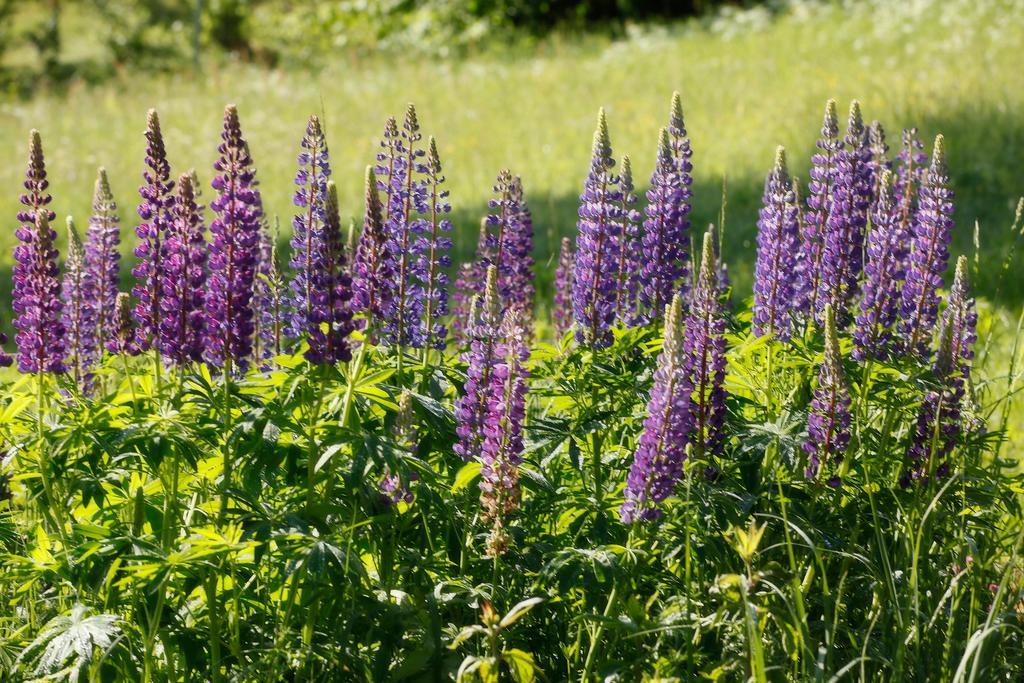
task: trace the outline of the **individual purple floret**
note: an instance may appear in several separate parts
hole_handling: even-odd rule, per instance
[[[209,265],[208,284],[204,303],[205,315],[204,359],[210,364],[230,371],[234,366],[243,370],[251,356],[254,330],[252,294],[258,256],[261,212],[259,194],[254,188],[255,169],[241,130],[236,107],[230,104],[225,111],[221,143],[218,148],[219,157],[214,166],[216,173],[211,185],[218,194],[209,205],[216,215],[210,226]]]
[[[797,291],[794,275],[799,247],[799,232],[795,194],[786,163],[785,150],[780,146],[776,151],[775,166],[766,179],[762,206],[758,219],[757,252],[754,280],[753,329],[756,336],[771,336],[783,342],[791,338],[795,298]]]
[[[685,318],[683,345],[685,356],[684,364],[693,393],[691,402],[692,418],[690,439],[697,453],[714,459],[721,454],[724,443],[724,427],[726,412],[724,383],[726,367],[725,348],[725,321],[720,300],[721,292],[717,283],[718,271],[713,234],[710,230],[704,234],[701,265],[691,299],[691,306]]]
[[[613,173],[614,163],[604,110],[600,109],[596,128],[591,165],[580,200],[573,296],[573,304],[577,341],[600,349],[610,345],[612,340],[611,328],[615,317],[617,263],[621,233],[621,195],[618,176]]]
[[[646,217],[643,227],[639,299],[650,318],[655,321],[660,318],[676,291],[686,292],[689,287],[686,264],[688,259],[689,231],[689,188],[679,169],[682,161],[674,156],[668,132],[662,128],[659,138],[657,161],[651,179],[651,187],[646,194],[648,201],[645,211]]]
[[[382,322],[385,311],[389,310],[393,259],[388,250],[388,236],[386,232],[377,181],[372,167],[367,167],[365,179],[365,212],[362,232],[358,244],[353,267],[353,309],[365,317],[364,325],[369,339],[374,342],[374,332]]]
[[[160,331],[158,346],[161,354],[176,365],[202,360],[203,342],[203,292],[206,281],[207,246],[201,205],[197,204],[192,176],[186,173],[179,176],[176,198],[171,207],[168,225],[164,235],[160,290],[162,294],[161,299]]]
[[[491,384],[491,378],[496,360],[496,348],[499,340],[500,310],[496,266],[491,265],[487,270],[485,293],[482,300],[477,296],[477,304],[472,307],[474,315],[468,327],[468,332],[472,340],[467,351],[462,355],[467,367],[463,395],[455,401],[455,412],[458,440],[453,449],[463,460],[469,461],[479,457],[484,439],[483,425]]]
[[[804,220],[798,261],[799,293],[800,308],[808,319],[814,319],[821,308],[818,298],[823,288],[823,257],[825,249],[825,240],[828,230],[827,223],[833,200],[833,191],[839,154],[842,150],[842,141],[839,137],[838,119],[835,100],[829,100],[826,106],[820,139],[816,143],[818,151],[813,155],[808,186],[807,209],[803,216]]]
[[[120,282],[120,230],[116,204],[110,188],[105,169],[99,168],[97,174],[92,203],[92,210],[84,246],[84,257],[85,279],[95,294],[95,317],[97,328],[93,334],[99,345],[111,335],[115,304]]]
[[[621,224],[616,273],[615,319],[618,325],[629,326],[643,322],[644,318],[640,313],[637,299],[641,276],[640,212],[634,207],[637,201],[631,167],[630,157],[626,155],[622,159],[620,175],[620,215]]]
[[[871,232],[868,239],[863,292],[853,334],[854,344],[853,357],[861,361],[871,358],[882,360],[890,357],[896,351],[892,332],[898,316],[900,303],[900,291],[905,274],[905,263],[908,250],[909,232],[900,220],[899,208],[893,195],[893,174],[885,170],[879,189],[878,199],[874,206]]]
[[[447,328],[441,321],[448,313],[448,278],[447,270],[451,265],[450,252],[453,240],[447,236],[452,230],[452,222],[446,217],[452,209],[448,201],[449,191],[442,188],[445,181],[435,139],[431,136],[428,142],[426,159],[422,171],[425,176],[424,186],[425,198],[424,217],[413,222],[410,229],[417,237],[413,243],[413,259],[410,265],[410,272],[418,282],[418,291],[422,293],[422,305],[423,315],[414,336],[414,347],[442,350],[447,346]]]
[[[484,438],[480,454],[482,519],[492,522],[492,529],[487,542],[487,555],[493,557],[501,556],[507,549],[509,541],[506,530],[508,516],[520,505],[519,470],[523,449],[523,429],[526,412],[528,370],[525,365],[529,355],[523,309],[512,307],[506,311],[500,330],[501,341],[495,349],[496,362],[491,377],[483,425]]]
[[[137,212],[142,221],[135,229],[140,242],[133,252],[139,261],[132,273],[136,280],[133,292],[137,300],[134,315],[138,325],[137,331],[139,348],[144,351],[157,344],[162,313],[162,275],[163,241],[171,219],[170,214],[174,202],[173,183],[157,112],[151,109],[147,114],[145,170],[143,174],[145,184],[138,189],[141,199]]]
[[[692,427],[691,398],[692,390],[686,370],[687,358],[683,343],[682,297],[676,293],[665,315],[662,351],[658,359],[643,429],[629,472],[624,493],[625,499],[620,509],[620,518],[627,524],[642,520],[655,520],[661,515],[658,505],[671,494],[682,475],[689,435]]]
[[[949,257],[948,247],[952,238],[953,220],[953,192],[949,187],[949,177],[946,168],[943,136],[938,135],[935,142],[931,164],[919,190],[918,208],[913,227],[912,243],[900,308],[902,341],[907,351],[920,358],[927,358],[929,345],[938,316],[939,301],[938,290],[942,284]]]
[[[136,339],[136,334],[133,323],[131,300],[128,293],[121,292],[116,295],[113,319],[110,329],[110,335],[104,343],[105,347],[110,353],[131,356],[138,355],[140,351]]]
[[[928,391],[921,404],[907,456],[909,465],[899,481],[902,486],[928,481],[932,477],[941,478],[948,474],[949,466],[947,459],[964,427],[961,411],[961,405],[968,387],[976,333],[977,317],[974,300],[969,294],[967,278],[967,257],[961,256],[958,260],[954,280],[942,318],[938,352],[933,368],[937,388]]]
[[[100,349],[96,335],[97,328],[96,313],[97,295],[94,282],[86,276],[83,245],[71,217],[67,217],[68,249],[64,267],[62,293],[64,303],[63,322],[67,334],[68,366],[76,385],[85,391],[89,388],[91,373],[100,356]]]
[[[574,276],[575,255],[572,246],[571,240],[567,237],[562,237],[558,263],[555,273],[552,317],[556,338],[561,340],[573,326],[572,302],[572,291]]]
[[[18,212],[17,217],[20,224],[15,234],[20,242],[14,250],[12,307],[16,316],[13,323],[17,333],[15,339],[18,349],[18,368],[23,373],[65,372],[66,343],[58,263],[59,254],[54,244],[56,232],[49,226],[56,214],[47,208],[53,197],[47,193],[48,183],[39,131],[33,130],[30,136],[29,162],[24,183],[25,193],[21,195],[20,202],[26,208]]]
[[[804,473],[808,479],[819,481],[825,472],[833,473],[827,482],[832,487],[840,486],[841,481],[838,475],[838,467],[842,461],[850,440],[851,401],[842,363],[834,314],[830,306],[825,307],[825,344],[823,361],[819,369],[818,386],[814,391],[808,416],[808,438],[803,447],[808,456],[808,464]]]
[[[254,336],[254,355],[264,369],[268,368],[271,360],[282,353],[283,330],[285,322],[285,298],[287,285],[282,274],[277,249],[277,225],[272,235],[266,220],[261,220],[259,247],[259,255],[254,286],[254,303],[256,310],[256,330]]]

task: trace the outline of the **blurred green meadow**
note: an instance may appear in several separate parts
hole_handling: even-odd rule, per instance
[[[876,0],[869,2],[791,2],[744,10],[729,9],[698,19],[666,25],[626,25],[618,37],[552,35],[548,38],[486,46],[451,57],[392,49],[378,54],[323,47],[316,60],[280,60],[275,68],[222,56],[206,57],[199,72],[186,60],[172,73],[124,67],[99,84],[73,80],[59,87],[40,82],[25,95],[11,90],[0,103],[0,212],[12,226],[0,236],[0,272],[8,272],[29,129],[41,130],[56,212],[86,222],[96,166],[106,166],[121,209],[127,254],[142,166],[145,113],[152,106],[160,113],[170,160],[177,173],[194,167],[208,180],[224,103],[236,103],[255,158],[268,215],[280,217],[283,241],[288,237],[296,149],[309,113],[320,113],[327,130],[334,173],[346,217],[360,216],[363,168],[372,161],[386,116],[400,116],[408,101],[416,104],[424,130],[436,137],[450,185],[458,233],[457,260],[470,256],[493,180],[501,167],[521,175],[536,222],[540,293],[545,296],[553,273],[552,253],[560,236],[574,234],[578,192],[588,163],[595,113],[606,108],[616,155],[629,154],[641,188],[651,170],[659,126],[665,125],[671,93],[681,92],[694,151],[694,226],[725,220],[724,252],[739,296],[749,294],[756,219],[763,179],[778,144],[788,147],[792,173],[805,176],[827,98],[837,98],[843,113],[852,98],[860,99],[866,119],[884,122],[894,155],[902,127],[918,125],[929,151],[934,134],[944,133],[958,206],[954,253],[974,252],[975,223],[980,244],[975,276],[977,292],[994,303],[995,324],[1003,331],[993,353],[1005,368],[1017,313],[1024,296],[1019,259],[1006,274],[1001,267],[1019,235],[1010,230],[1018,197],[1024,192],[1024,72],[1020,51],[1024,41],[1024,3],[1019,0]],[[62,30],[67,55],[89,56],[94,18],[70,5]],[[25,49],[7,52],[8,66],[26,63]],[[0,300],[9,301],[9,276],[0,280]]]

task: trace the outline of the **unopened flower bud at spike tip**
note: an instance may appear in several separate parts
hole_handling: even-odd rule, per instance
[[[675,128],[680,129],[684,129],[684,123],[683,112],[680,93],[675,91],[672,97],[670,109],[670,125]]]
[[[941,167],[945,162],[944,135],[940,133],[935,138],[933,150],[933,163]]]
[[[788,175],[786,149],[781,145],[776,148],[775,163],[775,168]]]
[[[610,158],[612,153],[606,114],[602,106],[598,112],[596,129],[594,135],[593,151],[594,155],[603,158]]]

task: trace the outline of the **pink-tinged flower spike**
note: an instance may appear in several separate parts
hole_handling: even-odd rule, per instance
[[[828,100],[820,137],[816,144],[819,151],[812,156],[812,166],[808,185],[807,210],[804,215],[804,222],[798,264],[800,307],[808,319],[814,318],[821,306],[818,300],[822,290],[823,270],[823,259],[828,218],[832,205],[832,198],[839,154],[842,150],[842,142],[839,137],[838,120],[835,100]]]
[[[112,324],[110,329],[112,334],[105,342],[105,347],[111,354],[121,354],[132,356],[139,354],[140,350],[137,344],[132,315],[132,308],[129,294],[121,291],[116,297]]]
[[[839,486],[841,482],[837,473],[849,443],[851,416],[850,409],[851,401],[842,363],[834,315],[830,305],[825,308],[825,345],[823,362],[819,369],[819,381],[812,400],[808,417],[808,439],[804,445],[804,450],[808,455],[808,465],[805,471],[806,478],[818,481],[827,470],[833,473],[827,482],[831,487]]]
[[[64,304],[63,323],[67,332],[68,366],[75,383],[84,391],[88,389],[91,370],[99,359],[100,349],[96,335],[96,308],[97,298],[93,281],[86,277],[83,245],[70,215],[67,219],[68,249],[64,267],[62,294]]]
[[[265,219],[261,224],[259,251],[259,258],[254,286],[254,300],[257,311],[254,355],[264,369],[269,368],[269,361],[282,353],[283,328],[285,323],[285,296],[287,285],[282,274],[277,249],[277,241],[278,230],[276,224],[273,236]]]
[[[484,296],[475,298],[468,330],[471,340],[468,351],[461,356],[467,367],[463,395],[455,401],[455,413],[458,441],[454,448],[455,453],[467,461],[479,458],[484,438],[483,426],[491,387],[491,378],[496,360],[496,349],[499,339],[499,328],[501,317],[497,287],[497,268],[493,265],[488,268]]]
[[[144,351],[157,344],[162,313],[161,300],[162,296],[163,242],[171,218],[170,214],[174,199],[170,165],[167,160],[165,147],[157,112],[151,109],[147,114],[145,170],[143,176],[145,184],[138,189],[142,200],[137,211],[142,221],[136,228],[136,233],[141,242],[133,251],[139,262],[132,272],[137,281],[133,292],[138,301],[133,314],[138,323],[139,347]]]
[[[162,267],[160,335],[158,345],[161,354],[176,365],[202,360],[203,342],[203,292],[206,281],[207,244],[201,206],[197,203],[192,176],[186,173],[181,175],[178,180],[176,200],[172,206],[163,246],[164,252]]]
[[[501,556],[507,550],[509,541],[507,531],[508,517],[518,508],[520,500],[519,471],[523,449],[523,430],[526,413],[528,371],[524,363],[530,358],[523,309],[512,307],[506,311],[500,330],[501,342],[495,350],[497,361],[492,374],[483,427],[484,439],[480,455],[481,467],[481,500],[483,520],[492,522],[492,529],[487,542],[487,555],[493,557]]]
[[[17,331],[15,340],[18,348],[18,367],[22,373],[64,372],[65,334],[58,263],[59,254],[54,245],[56,234],[49,225],[55,214],[47,208],[52,198],[47,192],[48,184],[41,141],[38,131],[32,130],[30,138],[29,162],[24,183],[25,193],[21,195],[20,200],[25,209],[18,212],[19,227],[15,234],[21,243],[14,250],[13,286],[12,307],[16,316],[13,323]]]
[[[490,237],[489,230],[488,216],[482,219],[474,258],[460,264],[453,293],[453,307],[450,327],[459,347],[465,347],[470,341],[469,333],[471,317],[470,312],[473,301],[482,296],[485,286],[487,265],[491,263],[491,259],[488,255]]]
[[[799,247],[799,230],[795,195],[787,167],[784,147],[777,147],[774,167],[766,179],[762,207],[759,215],[757,241],[758,245],[754,279],[753,329],[756,336],[771,336],[782,341],[790,340],[792,331],[792,321],[795,313],[794,302],[797,291],[793,276]]]
[[[571,240],[567,237],[562,237],[558,264],[555,272],[552,320],[555,330],[556,338],[560,340],[573,326],[572,304],[572,290],[574,275],[575,255],[572,248]]]
[[[902,340],[908,352],[920,358],[928,357],[929,345],[938,315],[939,301],[938,293],[949,258],[949,244],[952,238],[954,204],[945,158],[943,135],[938,135],[935,142],[931,164],[920,188],[917,215],[913,227],[912,243],[900,311]]]
[[[621,218],[620,241],[616,269],[616,294],[615,313],[616,323],[623,326],[630,326],[643,322],[643,317],[639,313],[637,297],[641,274],[640,271],[641,249],[639,225],[640,221],[640,213],[634,208],[638,198],[635,193],[630,157],[626,154],[622,159],[620,175],[620,210]]]
[[[92,204],[92,214],[90,218],[84,248],[84,277],[95,294],[95,316],[96,328],[94,337],[98,346],[110,336],[114,319],[114,308],[120,282],[120,230],[116,204],[110,188],[105,169],[100,168],[97,173]]]
[[[884,359],[896,351],[892,331],[898,317],[900,302],[900,291],[905,273],[905,262],[909,240],[909,232],[900,220],[899,208],[893,195],[893,176],[891,171],[884,171],[880,185],[878,198],[874,206],[871,231],[868,240],[863,293],[853,335],[854,342],[853,357],[861,361],[871,358]]]
[[[426,159],[423,169],[425,206],[423,210],[427,217],[416,221],[411,229],[418,236],[413,245],[415,256],[411,264],[411,272],[417,280],[423,301],[422,306],[423,314],[414,337],[414,345],[421,348],[443,350],[447,344],[447,328],[441,321],[448,313],[448,288],[449,278],[447,272],[451,265],[450,251],[452,246],[452,238],[445,236],[452,231],[452,223],[446,216],[452,211],[448,201],[449,191],[442,188],[445,181],[435,139],[431,136],[428,141]]]
[[[701,265],[691,299],[690,309],[685,318],[683,345],[686,358],[684,362],[692,392],[692,410],[691,441],[697,453],[713,458],[721,455],[724,444],[724,427],[726,412],[724,383],[726,367],[725,318],[723,314],[718,283],[718,270],[713,234],[709,229],[704,235]]]
[[[969,382],[976,332],[977,318],[974,299],[969,295],[967,278],[968,264],[965,255],[958,259],[954,280],[942,318],[938,352],[933,368],[937,387],[927,393],[920,407],[914,432],[908,452],[908,468],[900,479],[901,486],[907,487],[913,482],[927,481],[931,477],[942,478],[948,474],[949,466],[947,459],[964,427],[961,408]]]
[[[353,270],[353,308],[365,317],[365,327],[369,340],[375,341],[374,334],[385,313],[390,307],[392,268],[394,261],[388,250],[388,238],[383,216],[384,207],[381,203],[377,180],[372,167],[367,167],[365,179],[365,211],[362,231],[356,252]]]
[[[259,195],[253,188],[255,172],[240,126],[236,106],[226,107],[218,159],[214,166],[217,173],[211,184],[218,196],[209,205],[216,215],[210,227],[209,272],[205,301],[205,329],[204,359],[213,366],[244,369],[251,355],[254,331],[252,293],[259,247],[260,218]]]
[[[576,259],[574,274],[573,303],[577,341],[595,348],[610,346],[612,340],[611,327],[615,318],[616,284],[616,265],[619,253],[621,233],[621,196],[618,176],[613,173],[614,163],[605,113],[600,109],[594,139],[591,165],[580,199]]]
[[[681,160],[675,157],[667,128],[660,131],[656,166],[651,178],[651,187],[646,194],[648,203],[645,209],[646,217],[643,226],[640,284],[640,300],[652,320],[659,319],[676,291],[688,293],[687,265],[689,238],[688,204],[689,186],[680,176]]]
[[[658,505],[671,494],[682,475],[692,423],[691,402],[692,390],[686,370],[686,355],[683,345],[682,297],[677,293],[668,307],[665,316],[662,352],[658,359],[643,431],[631,464],[624,493],[625,499],[620,509],[620,518],[627,524],[642,520],[654,520],[662,515]]]

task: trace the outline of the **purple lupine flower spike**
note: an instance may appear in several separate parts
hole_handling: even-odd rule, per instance
[[[98,299],[95,289],[95,282],[86,276],[83,245],[70,215],[67,219],[68,249],[64,267],[62,293],[64,303],[63,324],[67,333],[68,365],[74,381],[83,391],[88,390],[91,371],[101,355],[97,339],[96,305]]]
[[[901,210],[902,221],[908,226],[914,223],[917,208],[915,200],[921,184],[928,169],[928,157],[924,150],[924,144],[920,139],[916,128],[902,130],[901,149],[897,156],[895,165],[894,193]]]
[[[651,178],[651,187],[647,192],[646,218],[643,225],[640,299],[651,319],[656,320],[661,316],[676,291],[686,292],[689,288],[687,281],[688,235],[689,223],[687,219],[689,188],[681,179],[678,160],[674,156],[667,129],[662,129],[659,136],[657,159]]]
[[[872,122],[868,130],[868,149],[870,154],[869,169],[871,180],[872,214],[881,192],[882,178],[885,172],[892,170],[892,162],[888,156],[889,147],[886,141],[886,135],[882,124],[877,120]]]
[[[820,137],[816,144],[818,151],[813,155],[808,186],[807,209],[805,213],[798,264],[798,270],[801,308],[809,319],[816,318],[821,305],[818,300],[822,288],[825,241],[828,227],[827,223],[833,200],[832,196],[838,158],[842,148],[842,142],[839,137],[838,120],[835,100],[828,100]]]
[[[799,230],[795,192],[787,167],[784,147],[777,147],[774,167],[766,179],[762,206],[758,219],[757,252],[754,280],[753,329],[755,336],[771,336],[781,341],[789,340],[792,333],[793,306],[797,290],[793,277],[799,248]]]
[[[871,232],[868,239],[863,292],[853,334],[854,344],[853,357],[861,361],[871,358],[882,360],[891,356],[895,351],[892,331],[898,316],[900,304],[900,291],[905,273],[905,262],[908,250],[909,232],[900,220],[899,208],[893,195],[893,175],[891,171],[884,171],[879,188],[879,194],[874,206]]]
[[[523,449],[523,430],[526,412],[528,370],[525,366],[529,353],[524,312],[521,308],[511,307],[506,311],[500,330],[501,342],[494,351],[497,361],[492,372],[483,425],[484,438],[480,453],[481,469],[480,489],[483,520],[492,522],[492,529],[487,542],[487,554],[491,557],[501,556],[507,550],[509,542],[507,531],[508,517],[520,506],[519,470]]]
[[[491,376],[495,365],[500,321],[499,296],[497,289],[497,267],[491,264],[487,271],[485,293],[482,299],[475,297],[476,305],[471,307],[473,315],[468,327],[468,332],[472,340],[467,351],[462,355],[467,367],[463,395],[455,401],[458,441],[454,447],[454,452],[467,461],[477,458],[480,454],[483,442],[483,423],[491,385]]]
[[[417,221],[411,229],[419,235],[414,244],[416,256],[412,264],[412,272],[418,281],[423,301],[423,315],[416,336],[417,346],[441,350],[447,346],[447,328],[440,320],[448,314],[448,275],[446,271],[451,265],[450,251],[452,244],[452,238],[445,236],[452,231],[452,222],[446,217],[452,209],[448,201],[449,191],[441,188],[445,181],[435,139],[429,137],[424,172],[425,212],[429,217]]]
[[[641,247],[639,226],[640,214],[634,207],[637,201],[633,180],[630,157],[626,154],[622,160],[620,174],[620,206],[621,218],[620,239],[616,269],[616,281],[615,318],[618,325],[629,326],[642,322],[637,303],[637,294],[640,278]]]
[[[100,168],[97,173],[92,204],[92,210],[84,246],[84,259],[85,279],[96,295],[95,314],[96,328],[94,338],[98,346],[110,336],[114,319],[114,309],[120,281],[120,230],[116,204],[110,188],[105,169]]]
[[[282,354],[282,340],[285,321],[285,302],[287,285],[282,274],[277,249],[277,237],[279,231],[276,225],[272,235],[265,221],[261,225],[259,252],[259,258],[254,286],[254,299],[257,311],[257,329],[254,337],[256,346],[254,354],[257,359],[262,362],[264,368],[269,367],[270,360]]]
[[[807,478],[818,481],[825,472],[832,472],[827,484],[834,487],[840,485],[838,470],[850,441],[851,401],[842,363],[834,314],[829,304],[825,310],[825,344],[823,361],[819,369],[818,385],[813,394],[808,417],[808,438],[803,447],[808,456],[808,464],[804,473]]]
[[[372,167],[367,167],[365,179],[365,212],[362,232],[358,243],[353,270],[353,308],[365,316],[365,327],[369,338],[373,341],[376,326],[380,324],[386,311],[390,309],[391,280],[394,261],[388,250],[388,240],[377,180]]]
[[[324,225],[324,259],[323,263],[325,288],[317,305],[323,316],[318,327],[309,336],[310,348],[306,355],[307,359],[314,363],[327,363],[346,362],[351,359],[350,335],[354,329],[350,304],[352,292],[351,281],[345,258],[337,190],[333,181],[328,181]]]
[[[552,319],[557,339],[561,340],[572,327],[573,323],[572,304],[572,291],[574,276],[575,255],[572,248],[572,241],[567,237],[562,237],[558,263],[555,273]]]
[[[136,340],[136,333],[134,329],[131,302],[129,293],[121,292],[116,295],[113,319],[110,328],[110,336],[105,342],[105,347],[111,354],[121,354],[132,356],[139,354],[140,350]]]
[[[726,324],[721,305],[721,291],[718,285],[718,269],[712,230],[704,234],[701,265],[691,299],[690,309],[686,315],[683,342],[686,358],[684,362],[692,392],[692,412],[691,441],[698,452],[711,458],[721,455],[724,444],[724,427],[726,412],[724,383],[726,367],[725,346],[725,330]]]
[[[938,353],[933,366],[933,372],[938,386],[927,393],[920,407],[907,457],[909,466],[900,479],[901,486],[907,487],[910,483],[927,481],[930,477],[943,478],[949,471],[948,457],[964,428],[961,409],[969,383],[974,344],[977,338],[976,330],[977,318],[974,299],[969,295],[967,278],[968,264],[965,255],[958,259],[954,280],[942,318]]]
[[[870,152],[858,102],[852,101],[844,147],[836,157],[835,172],[825,226],[821,264],[821,277],[815,313],[820,320],[824,304],[831,304],[839,327],[845,326],[850,318],[850,303],[857,294],[859,277],[863,266],[863,244],[871,193]]]
[[[57,233],[49,226],[56,214],[47,208],[53,197],[47,193],[48,183],[39,131],[33,130],[30,135],[29,161],[20,202],[25,208],[16,215],[20,225],[15,234],[21,243],[14,248],[12,307],[16,316],[13,323],[17,333],[15,339],[18,349],[18,368],[23,373],[65,372],[65,333],[58,263],[59,254],[54,244]]]
[[[674,91],[671,103],[669,121],[667,131],[671,153],[676,171],[674,179],[677,189],[673,196],[677,202],[680,239],[685,245],[689,244],[690,213],[692,202],[692,148],[685,127],[680,93]],[[688,296],[689,281],[686,277],[690,270],[689,255],[688,251],[684,245],[680,256],[682,272],[680,283],[685,301]],[[667,305],[670,300],[666,299],[663,305]],[[660,315],[662,311],[659,309],[656,314]]]
[[[577,341],[599,348],[609,346],[612,340],[611,327],[615,317],[616,271],[621,225],[619,178],[613,173],[614,163],[604,110],[600,109],[594,139],[591,165],[580,199],[576,260],[574,275],[573,303]]]
[[[137,212],[142,221],[136,228],[136,233],[141,241],[133,253],[140,260],[132,272],[137,281],[132,291],[138,301],[133,314],[138,322],[139,348],[144,351],[157,344],[161,318],[163,240],[170,221],[170,212],[174,202],[173,183],[157,112],[151,109],[147,114],[145,170],[143,174],[145,184],[138,189],[141,199]]]
[[[514,226],[508,246],[513,259],[512,268],[512,295],[509,300],[510,305],[518,306],[525,312],[524,323],[528,328],[532,325],[532,315],[535,294],[533,244],[534,231],[532,213],[526,200],[521,178],[513,175],[510,190],[510,198],[515,207]]]
[[[204,357],[207,362],[217,367],[244,369],[251,355],[254,329],[252,293],[259,247],[260,211],[259,193],[253,189],[255,169],[240,127],[236,106],[230,104],[225,111],[219,155],[214,167],[217,172],[211,184],[218,196],[209,204],[216,215],[210,226],[209,265],[208,285],[204,302],[205,315],[204,328],[205,332]]]
[[[158,345],[162,355],[178,366],[201,360],[203,348],[203,292],[206,281],[207,246],[201,205],[197,204],[192,176],[187,173],[179,176],[176,198],[171,208],[163,245],[164,252],[162,265],[160,333]]]
[[[920,358],[927,357],[929,344],[938,315],[939,299],[937,290],[942,285],[943,275],[947,267],[953,226],[953,192],[949,186],[949,176],[946,167],[943,135],[936,137],[931,164],[920,186],[917,213],[913,226],[912,244],[900,308],[901,324],[900,331],[907,351]]]
[[[665,313],[662,351],[658,358],[643,431],[636,449],[626,482],[624,502],[620,508],[620,518],[627,524],[642,520],[655,520],[661,515],[658,505],[669,496],[682,476],[692,422],[691,405],[691,387],[686,370],[686,355],[683,344],[682,295],[677,293]]]
[[[452,319],[450,327],[460,347],[465,347],[470,341],[469,333],[470,309],[473,301],[482,295],[485,287],[486,269],[491,260],[488,254],[490,235],[488,229],[490,215],[482,218],[475,257],[459,265],[453,293]]]
[[[398,405],[398,410],[392,430],[397,444],[405,451],[412,453],[416,451],[416,428],[412,402],[412,393],[406,388],[399,396]],[[387,468],[377,486],[388,504],[398,504],[399,502],[412,503],[415,497],[409,487],[409,482],[417,479],[415,472],[408,473],[403,483],[403,477]]]

